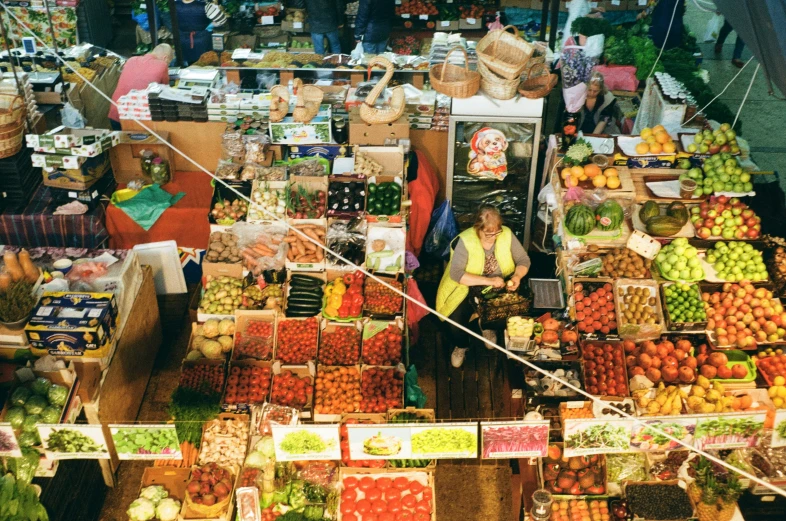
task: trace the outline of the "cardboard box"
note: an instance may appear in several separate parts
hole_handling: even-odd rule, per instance
[[[441,20],[436,22],[436,30],[445,32],[446,31],[455,31],[459,29],[459,21],[455,20],[448,21],[446,20]]]
[[[143,132],[128,132],[124,131],[119,133],[117,145],[112,148],[109,153],[113,173],[117,182],[123,184],[135,179],[146,179],[141,168],[141,151],[150,150],[169,163],[172,176],[175,176],[175,156],[172,149],[153,135]],[[157,131],[164,141],[168,141],[169,131]]]
[[[459,20],[459,29],[464,30],[474,30],[483,28],[483,18],[467,18]]]
[[[314,47],[310,36],[294,36],[290,38],[290,41],[287,47],[287,51],[290,53],[314,53]],[[298,45],[296,47],[296,41]]]
[[[358,110],[351,110],[349,120],[349,142],[358,145],[385,145],[388,140],[397,141],[403,139],[409,139],[410,131],[409,124],[406,115],[402,115],[399,119],[392,123],[371,125],[361,120]]]
[[[115,327],[118,309],[114,293],[45,292],[33,311],[32,316],[25,329],[31,342],[31,351],[38,356],[49,354],[57,356],[92,358],[103,358],[110,350]]]
[[[316,413],[315,411],[313,418],[314,422],[323,423],[339,423],[345,413],[330,414],[322,413]],[[343,366],[332,366],[320,364],[317,371],[318,378],[324,371],[338,369],[342,367],[347,368],[351,367],[355,369],[358,377],[357,381],[360,385],[361,371],[361,365]],[[358,413],[361,411],[357,410],[352,413]],[[319,390],[314,392],[318,394]]]
[[[310,32],[310,25],[306,22],[298,22],[288,21],[284,20],[286,21],[282,21],[281,26],[282,30],[287,32],[294,33],[303,33]]]
[[[269,339],[270,351],[269,355],[258,360],[272,360],[274,357],[274,349],[276,344],[277,322],[278,314],[272,310],[235,310],[235,326],[234,345],[232,355],[232,360],[249,359],[258,359],[242,354],[242,349],[237,349],[244,341],[251,340],[263,340],[262,337],[251,336],[247,335],[247,329],[250,323],[255,322],[266,322],[272,325],[272,333]]]
[[[156,485],[164,487],[168,492],[168,496],[182,502],[185,498],[186,494],[186,488],[189,480],[191,469],[189,468],[161,467],[149,467],[144,470],[140,486],[140,490],[146,487]]]
[[[321,330],[320,337],[320,347],[325,334],[333,333],[340,328],[354,328],[358,333],[358,341],[357,350],[355,358],[352,362],[359,365],[360,361],[361,352],[363,321],[354,318],[351,322],[328,322],[326,318],[320,325]],[[323,361],[321,357],[323,355],[319,352],[317,358],[318,361],[327,365],[329,361]]]
[[[274,37],[259,37],[258,39],[257,48],[264,49],[283,49],[287,47],[289,36],[285,34]]]
[[[271,387],[273,363],[269,361],[264,361],[249,359],[243,360],[234,360],[230,362],[229,375],[227,379],[227,384],[225,388],[221,406],[223,411],[236,413],[240,412],[249,414],[251,405],[260,405],[268,401]],[[250,379],[252,375],[256,376],[260,381],[261,386],[267,385],[267,390],[261,398],[253,401],[250,399],[239,401],[240,395],[236,391],[239,384],[234,383],[233,376],[241,377],[244,376]],[[271,379],[263,382],[261,377],[263,369],[267,369]],[[232,394],[238,394],[237,399],[230,403],[226,402],[227,396]]]
[[[86,190],[93,186],[110,168],[110,162],[109,155],[105,153],[95,157],[87,159],[80,168],[74,169],[61,169],[53,167],[42,167],[43,185],[57,188],[64,188],[78,190]]]
[[[325,104],[327,110],[326,114],[323,110],[308,123],[301,123],[294,121],[293,116],[286,116],[281,122],[269,122],[271,141],[275,144],[300,145],[330,143],[332,142],[331,108]]]
[[[313,388],[315,377],[315,368],[312,362],[306,365],[283,365],[277,362],[273,365],[273,376],[271,386],[271,403],[276,403],[272,398],[272,392],[276,380],[283,371],[288,371],[299,378],[308,378]],[[314,393],[312,389],[312,393],[307,393],[307,401],[305,406],[301,409],[301,417],[310,418],[312,415],[311,411],[314,401]],[[295,319],[286,319],[290,321]]]
[[[366,220],[369,222],[378,222],[400,224],[404,221],[403,210],[403,204],[406,198],[405,189],[405,184],[402,176],[384,175],[378,175],[367,178],[367,186],[366,191],[367,195],[366,208]],[[369,201],[372,197],[369,197],[371,185],[377,186],[383,183],[389,183],[393,182],[399,185],[400,197],[399,209],[397,213],[389,215],[374,213],[378,211],[371,207]]]
[[[79,129],[66,128],[62,126],[42,135],[30,134],[25,136],[27,148],[31,148],[36,152],[48,154],[71,155],[85,157],[93,157],[117,144],[117,132],[110,132],[105,130]]]

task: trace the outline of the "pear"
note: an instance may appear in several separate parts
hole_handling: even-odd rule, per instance
[[[702,375],[698,375],[697,381],[697,385],[701,387],[706,390],[708,390],[711,386],[709,379],[708,379]]]

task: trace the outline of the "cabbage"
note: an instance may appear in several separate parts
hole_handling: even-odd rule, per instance
[[[59,423],[61,415],[61,408],[53,405],[49,405],[42,411],[40,415],[42,423],[47,424],[55,424]]]
[[[181,506],[180,502],[172,498],[165,498],[160,501],[156,507],[156,516],[161,521],[175,521],[178,517]]]
[[[164,498],[168,497],[168,493],[166,489],[162,486],[155,485],[153,486],[149,486],[143,489],[138,497],[148,499],[157,505]]]
[[[36,426],[40,421],[40,415],[29,415],[25,417],[23,422],[22,427],[23,432],[37,432]]]
[[[259,468],[263,468],[269,460],[269,458],[265,457],[261,452],[251,451],[245,460],[244,465],[246,467]]]
[[[48,391],[52,385],[51,381],[47,378],[39,377],[31,384],[31,388],[34,393],[42,396],[46,396]]]
[[[271,459],[275,457],[275,447],[272,436],[265,436],[258,441],[254,447],[254,451],[260,452],[265,456]]]
[[[63,406],[67,400],[68,391],[65,387],[58,385],[52,385],[48,391],[47,396],[50,403],[54,405]]]
[[[17,438],[18,444],[22,447],[30,447],[41,444],[41,441],[37,431],[28,431],[26,432],[22,432]]]
[[[37,395],[33,395],[25,402],[24,406],[25,410],[28,414],[35,415],[40,415],[44,408],[49,405],[47,401],[43,396]]]
[[[30,397],[32,393],[31,390],[25,387],[19,387],[15,389],[11,396],[11,404],[15,406],[23,406]]]
[[[25,411],[23,407],[11,407],[7,412],[5,416],[4,420],[10,422],[13,429],[17,430],[21,429],[26,415]]]
[[[147,521],[155,518],[155,505],[149,499],[143,498],[138,498],[131,503],[126,513],[127,513],[131,521]]]

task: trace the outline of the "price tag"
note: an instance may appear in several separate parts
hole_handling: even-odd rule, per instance
[[[303,27],[303,22],[293,22],[293,28],[296,29],[302,29]]]
[[[614,6],[620,6],[621,4],[621,0],[611,0],[611,4]]]
[[[447,4],[453,3],[453,0],[446,0],[445,4],[446,3],[449,3]]]
[[[419,19],[422,20],[428,20],[428,15],[425,15],[421,14],[420,16],[419,14]]]
[[[410,14],[406,13],[404,14],[402,14],[401,17],[405,19],[409,19],[410,18]]]
[[[441,27],[449,27],[450,25],[450,21],[440,21]]]
[[[648,2],[646,1],[648,0],[638,0],[638,5],[641,6],[646,6]]]
[[[395,0],[395,5],[400,5],[402,4],[402,0]]]
[[[566,403],[566,408],[571,409],[580,409],[584,407],[584,402],[582,401],[569,401],[564,403]]]
[[[474,18],[467,18],[466,20],[468,24],[474,24],[476,23],[476,19]]]
[[[233,60],[244,59],[248,59],[249,56],[251,52],[251,49],[236,49],[233,51],[232,58]]]
[[[274,16],[262,16],[261,19],[261,24],[264,25],[273,25],[274,23]]]

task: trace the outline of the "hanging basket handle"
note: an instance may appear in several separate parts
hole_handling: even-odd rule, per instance
[[[503,28],[497,31],[496,37],[492,46],[492,55],[496,53],[496,48],[502,33],[507,31],[507,30],[512,28],[514,32],[514,35],[517,39],[519,36],[519,32],[517,28],[513,25],[508,25]]]
[[[469,72],[468,65],[468,58],[466,50],[461,46],[455,46],[449,50],[445,57],[439,80],[444,82],[444,76],[446,67],[448,63],[448,59],[451,53],[457,50],[459,50],[463,53],[464,57],[464,69]]]

